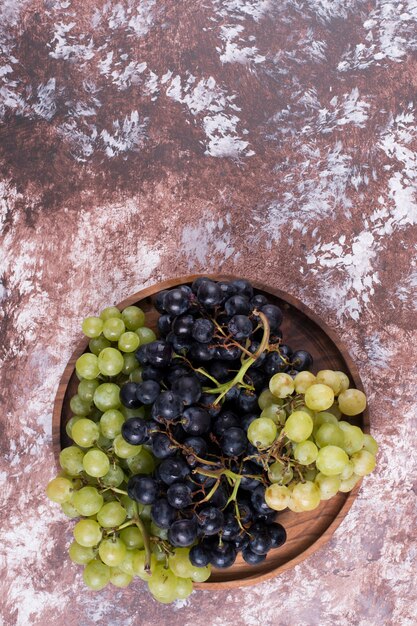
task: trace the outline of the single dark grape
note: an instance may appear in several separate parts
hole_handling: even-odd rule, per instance
[[[227,392],[225,396],[225,400],[229,402],[233,402],[237,399],[239,395],[239,391],[238,387],[234,386],[227,391]]]
[[[213,359],[216,353],[215,347],[204,343],[196,342],[192,343],[187,357],[193,362],[199,363],[203,362],[207,362]]]
[[[230,428],[239,426],[239,422],[237,416],[233,412],[229,411],[224,411],[218,415],[214,422],[212,427],[212,431],[218,437],[222,435],[224,431]]]
[[[230,316],[233,316],[238,314],[247,315],[250,313],[250,307],[249,300],[247,297],[240,295],[235,295],[226,300],[224,306],[226,314]]]
[[[258,403],[258,399],[256,394],[246,389],[243,388],[239,390],[239,394],[235,402],[238,412],[243,413],[247,413],[256,411],[259,408]]]
[[[266,373],[259,370],[260,369],[255,369],[249,368],[249,369],[245,378],[245,382],[249,381],[254,387],[257,394],[258,394],[268,385],[269,381],[269,377]]]
[[[232,345],[226,347],[222,345],[219,345],[213,348],[216,358],[221,360],[228,361],[234,361],[240,358],[242,351],[238,346]]]
[[[184,405],[189,406],[189,405],[197,403],[201,395],[202,391],[201,385],[197,377],[193,375],[189,375],[180,377],[172,383],[172,391],[179,397],[180,397]]]
[[[168,541],[175,547],[187,547],[192,545],[195,541],[197,537],[197,525],[194,519],[182,519],[174,522],[170,527],[168,531]]]
[[[224,523],[222,533],[222,538],[227,541],[234,541],[239,534],[241,530],[237,520],[235,516],[234,512],[229,511],[224,514]]]
[[[262,562],[266,559],[266,554],[257,554],[251,550],[249,546],[248,545],[242,549],[242,556],[245,562],[251,565],[256,565]]]
[[[212,340],[214,332],[214,324],[209,319],[200,318],[195,321],[192,330],[192,336],[197,342],[202,343],[208,343]]]
[[[251,550],[253,552],[260,555],[265,554],[271,549],[272,545],[272,540],[266,528],[265,529],[252,532],[251,528],[251,536],[249,540],[248,546]]]
[[[133,417],[128,419],[122,424],[121,433],[124,440],[132,445],[141,445],[149,442],[149,423],[143,419],[138,417]]]
[[[178,458],[168,458],[162,461],[158,468],[159,478],[167,485],[171,485],[176,482],[182,481],[190,472],[190,469],[182,458],[176,457]]]
[[[159,383],[153,380],[147,380],[137,385],[136,390],[136,396],[140,403],[145,405],[149,405],[153,404],[158,397],[160,393],[160,387]]]
[[[242,478],[240,484],[240,488],[248,491],[252,491],[256,489],[261,483],[261,478],[263,473],[259,466],[252,462],[246,461],[243,465],[241,469]],[[259,479],[252,478],[247,475],[254,476],[259,476]]]
[[[163,379],[165,374],[165,370],[161,369],[161,368],[150,365],[146,365],[142,371],[142,381],[152,380],[160,383]]]
[[[222,300],[223,302],[230,297],[237,294],[237,289],[233,284],[229,282],[225,282],[221,281],[218,285],[222,293],[223,298]]]
[[[249,281],[248,281],[244,279],[238,279],[231,281],[232,286],[236,289],[238,294],[246,297],[250,300],[253,296],[253,288]]]
[[[276,522],[267,526],[267,530],[270,536],[271,540],[271,548],[277,548],[281,546],[285,543],[287,536],[285,529],[281,524]]]
[[[221,412],[222,408],[221,403],[214,404],[217,398],[217,395],[204,393],[200,396],[199,405],[203,406],[209,414],[213,417],[217,415]]]
[[[189,434],[198,436],[203,435],[209,432],[211,424],[211,417],[203,408],[192,406],[184,410],[182,417],[181,423],[185,431]]]
[[[141,365],[147,365],[148,363],[147,350],[147,346],[150,344],[144,344],[146,345],[139,346],[135,354],[135,356],[138,361]]]
[[[218,568],[226,568],[231,567],[234,563],[236,559],[237,553],[236,549],[233,544],[228,542],[224,542],[221,546],[219,545],[211,549],[209,557],[212,566]]]
[[[259,310],[264,305],[268,304],[268,301],[266,297],[262,294],[257,294],[251,298],[250,303],[252,308],[255,309],[255,308]]]
[[[176,446],[170,441],[166,434],[157,432],[159,433],[154,433],[151,437],[152,441],[151,445],[153,454],[156,458],[161,459],[165,459],[172,456],[176,454],[177,450]]]
[[[203,531],[204,535],[210,536],[218,533],[222,529],[224,518],[222,511],[217,508],[213,506],[208,506],[198,511],[198,524],[199,528]]]
[[[180,289],[172,289],[164,296],[163,303],[164,308],[168,314],[175,316],[181,315],[186,312],[189,306],[190,302],[190,294],[184,292]]]
[[[189,559],[191,563],[194,567],[204,567],[208,565],[210,561],[209,556],[209,552],[201,545],[197,544],[190,549],[189,555]]]
[[[128,408],[137,408],[141,406],[141,402],[137,399],[136,392],[138,385],[134,382],[127,382],[121,387],[120,392],[120,400],[123,405]]]
[[[147,345],[147,358],[150,365],[161,368],[166,367],[170,364],[172,356],[172,348],[168,342],[161,340],[157,340],[148,344]]]
[[[166,337],[171,331],[172,325],[174,318],[172,315],[166,314],[164,314],[159,317],[157,322],[157,326],[159,333],[162,337]]]
[[[278,306],[270,304],[263,305],[260,310],[267,317],[270,327],[270,331],[274,332],[278,330],[281,324],[283,319],[283,315],[281,310]]]
[[[167,391],[161,393],[155,402],[152,408],[152,416],[156,421],[167,420],[175,420],[181,413],[183,408],[183,404],[180,397],[171,391]]]
[[[299,371],[303,371],[308,370],[312,367],[313,363],[313,359],[310,353],[306,351],[302,350],[297,350],[292,354],[291,361],[292,366],[295,370]]]
[[[286,358],[281,355],[279,351],[272,351],[267,354],[263,365],[263,369],[266,374],[270,377],[279,372],[283,372],[287,369],[288,365]]]
[[[153,303],[157,311],[162,315],[165,311],[163,303],[165,295],[168,293],[168,290],[164,290],[162,291],[161,291],[157,294],[156,295],[153,301]]]
[[[168,529],[172,525],[176,519],[177,515],[177,511],[171,506],[165,498],[158,498],[154,503],[151,508],[151,517],[155,524],[159,527],[164,529]]]
[[[293,353],[292,349],[287,345],[285,344],[283,344],[279,346],[279,350],[282,355],[287,358],[291,357],[291,356]],[[305,351],[300,351],[303,352]]]
[[[220,445],[223,453],[224,454],[229,457],[237,456],[241,454],[246,450],[248,442],[246,434],[244,430],[240,428],[236,427],[231,427],[224,431],[220,441]]]
[[[201,283],[198,288],[197,295],[198,300],[205,308],[210,309],[218,305],[222,302],[222,292],[219,286],[215,283],[209,280]]]
[[[199,474],[200,470],[207,471],[213,471],[213,469],[217,469],[214,466],[201,464],[195,467],[195,475],[193,472],[193,480],[197,483],[204,485],[209,489],[216,482],[216,478],[200,473]]]
[[[194,319],[191,315],[187,314],[182,316],[177,317],[173,323],[172,328],[173,332],[179,337],[183,339],[190,339],[192,335],[192,331],[194,323]]]
[[[208,447],[206,441],[201,437],[188,437],[183,441],[183,445],[190,449],[190,452],[184,453],[182,454],[186,454],[186,458],[188,465],[193,466],[197,463],[193,453],[200,458],[204,458],[204,456],[207,452]]]
[[[256,419],[258,419],[259,415],[260,414],[254,413],[248,413],[244,415],[243,416],[240,421],[240,427],[247,431],[248,428],[251,423]]]
[[[237,551],[243,550],[248,544],[249,540],[249,536],[246,532],[242,531],[241,532],[238,536],[237,536],[233,542],[235,547]]]
[[[275,516],[276,512],[274,511],[266,504],[264,495],[265,493],[265,488],[262,484],[257,487],[252,492],[251,497],[251,501],[253,509],[260,515],[267,515],[271,513]]]
[[[176,509],[180,510],[186,508],[192,504],[192,490],[190,486],[185,483],[177,482],[170,485],[167,491],[167,499],[170,505]]]
[[[191,346],[191,340],[181,338],[176,335],[171,331],[166,337],[166,341],[170,343],[172,347],[176,354],[186,355]]]
[[[226,505],[228,499],[228,495],[223,485],[220,485],[216,490],[210,499],[210,504],[220,509],[223,509]]]
[[[134,475],[129,478],[127,488],[128,494],[130,498],[145,505],[149,505],[154,503],[158,495],[159,489],[157,481],[149,476]]]
[[[250,368],[250,372],[254,369],[260,368],[263,364],[268,353],[264,350],[256,359],[253,363]],[[256,354],[258,350],[260,345],[260,341],[254,340],[252,340],[250,345],[248,349],[252,354]]]
[[[209,363],[208,368],[207,368],[209,372],[217,381],[221,383],[226,382],[231,379],[232,379],[234,374],[230,372],[230,366],[229,362],[226,362],[218,360],[214,360]]]
[[[240,520],[243,525],[247,525],[248,523],[252,521],[253,517],[252,508],[251,510],[250,502],[243,502],[239,501],[238,503],[238,507],[240,518]]]
[[[187,366],[183,365],[176,365],[170,367],[167,371],[166,375],[164,379],[168,384],[172,386],[175,381],[183,376],[187,376],[190,374],[190,370]]]
[[[212,282],[209,278],[205,277],[198,277],[198,278],[194,280],[191,286],[192,292],[197,295],[198,289],[204,282]]]
[[[240,314],[238,315],[234,315],[230,320],[228,324],[228,329],[231,335],[238,341],[242,341],[247,338],[252,334],[253,328],[251,320],[245,315]]]

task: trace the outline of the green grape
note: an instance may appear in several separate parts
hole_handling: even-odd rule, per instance
[[[72,428],[72,437],[75,443],[83,448],[87,448],[92,446],[97,440],[100,434],[100,430],[98,424],[89,419],[84,418],[77,421]]]
[[[247,436],[250,442],[255,446],[259,448],[268,447],[275,441],[277,434],[277,426],[271,419],[262,417],[254,420],[249,426],[247,433]]]
[[[155,558],[158,564],[162,562],[165,564],[166,560],[166,554],[158,544],[153,544],[151,548],[152,553],[155,555]]]
[[[333,404],[334,400],[334,394],[333,389],[326,385],[322,384],[313,384],[306,390],[305,395],[305,402],[308,408],[314,411],[325,411]]]
[[[261,410],[262,411],[270,405],[273,404],[278,404],[279,400],[273,395],[269,389],[264,389],[259,396],[258,400],[258,404]]]
[[[85,547],[92,547],[97,545],[101,541],[102,537],[102,532],[100,527],[97,521],[89,519],[81,519],[75,526],[73,530],[74,537],[77,543]]]
[[[320,490],[317,484],[311,481],[307,481],[304,483],[297,483],[292,490],[291,499],[302,511],[307,511],[315,509],[320,503]]]
[[[72,412],[76,415],[83,416],[87,416],[91,409],[91,403],[83,401],[78,394],[71,397],[70,404],[70,408]]]
[[[113,442],[113,446],[115,454],[120,458],[127,459],[134,456],[140,452],[142,448],[141,444],[136,446],[128,443],[123,439],[122,435],[117,435]]]
[[[124,364],[123,356],[120,351],[112,347],[107,347],[102,350],[98,356],[98,365],[101,373],[107,376],[116,376],[122,371]]]
[[[316,466],[321,473],[327,476],[334,476],[340,474],[349,461],[349,458],[345,451],[339,447],[330,445],[320,449],[316,460]]]
[[[316,460],[318,453],[318,449],[316,445],[311,441],[302,441],[304,442],[297,443],[294,447],[294,453],[293,451],[294,459],[296,460],[302,465],[308,465],[312,463]]]
[[[174,553],[169,556],[168,563],[170,568],[175,575],[182,578],[190,578],[195,568],[191,563],[189,559],[190,548],[175,548]]]
[[[93,399],[94,393],[96,389],[99,385],[99,380],[90,380],[84,379],[80,381],[77,389],[77,393],[81,400],[91,406]]]
[[[118,349],[125,353],[132,353],[136,351],[140,344],[139,336],[133,332],[130,331],[123,333],[120,337],[118,341]]]
[[[353,473],[348,479],[342,480],[339,489],[340,492],[345,493],[351,491],[355,486],[357,484],[361,477]]]
[[[95,553],[92,547],[85,547],[80,545],[75,541],[73,541],[70,546],[68,551],[71,561],[75,563],[80,565],[84,565],[92,561],[95,557]]]
[[[96,338],[100,336],[102,332],[103,328],[103,320],[98,317],[91,316],[84,319],[82,323],[82,330],[85,335],[90,338]]]
[[[121,495],[119,499],[120,499],[121,504],[124,508],[126,511],[127,517],[131,519],[131,518],[135,517],[136,513],[136,504],[137,504],[141,518],[143,518],[141,511],[141,507],[142,505],[136,503],[127,495]]]
[[[268,473],[268,477],[271,483],[279,483],[283,485],[286,485],[290,483],[293,477],[293,471],[290,465],[287,466],[282,463],[276,461],[269,466]]]
[[[338,421],[336,417],[332,413],[328,412],[319,412],[315,414],[314,421],[313,432],[313,436],[315,436],[321,426],[326,423],[330,423],[338,426]]]
[[[129,419],[131,417],[136,417],[145,418],[145,407],[141,407],[133,409],[130,409],[122,405],[119,409],[125,419]]]
[[[151,518],[151,511],[152,507],[153,506],[149,505],[138,504],[138,508],[139,514],[142,520],[146,522],[150,522]]]
[[[114,439],[117,435],[121,433],[121,428],[125,420],[124,416],[119,410],[115,409],[110,409],[102,414],[100,421],[100,430],[104,436],[110,439]]]
[[[116,409],[121,406],[120,397],[120,389],[118,385],[114,383],[104,383],[99,385],[94,393],[94,403],[97,408],[101,411],[105,412],[112,409]]]
[[[328,445],[332,445],[344,448],[343,447],[344,443],[344,435],[343,431],[338,424],[328,423],[323,423],[319,428],[315,434],[315,440],[318,446],[322,448]]]
[[[120,466],[116,465],[111,465],[108,471],[102,478],[102,483],[106,486],[116,487],[120,486],[123,481],[124,481],[125,477],[123,470]]]
[[[65,427],[66,433],[68,436],[68,437],[72,438],[72,428],[75,423],[80,419],[82,419],[82,416],[73,415],[67,422]]]
[[[105,503],[97,514],[97,519],[100,525],[104,528],[116,528],[124,522],[126,518],[126,511],[120,503],[116,501]]]
[[[168,600],[170,598],[175,599],[175,595],[177,583],[177,578],[173,572],[162,565],[157,565],[154,571],[148,581],[148,586],[151,593],[157,598],[161,597]]]
[[[342,446],[349,456],[362,449],[364,441],[364,434],[362,430],[357,426],[355,426],[344,421],[340,421],[338,424],[344,435],[344,441]]]
[[[363,448],[375,456],[377,454],[378,450],[378,444],[374,438],[370,435],[368,434],[364,434]]]
[[[285,424],[284,431],[287,437],[292,441],[298,443],[305,441],[311,434],[313,430],[313,420],[308,413],[297,410],[290,414]]]
[[[120,532],[120,537],[126,546],[129,550],[136,549],[141,549],[144,547],[144,543],[142,534],[138,527],[135,526],[131,526],[124,529]]]
[[[342,481],[345,480],[349,479],[352,475],[354,471],[353,469],[353,465],[352,461],[349,460],[349,461],[345,466],[339,476]]]
[[[122,318],[125,324],[126,328],[130,331],[134,331],[144,326],[145,320],[145,314],[142,309],[136,306],[130,306],[125,308],[122,312]]]
[[[286,486],[280,485],[275,483],[267,487],[265,491],[265,501],[268,506],[272,509],[278,511],[284,510],[287,507],[291,497],[291,492]]]
[[[102,540],[99,546],[99,555],[103,563],[112,567],[116,567],[122,563],[126,555],[127,550],[126,546],[120,538],[115,537]]]
[[[305,394],[306,390],[316,382],[316,377],[311,372],[307,371],[301,371],[295,376],[294,381],[294,387],[297,394]]]
[[[332,389],[335,395],[339,394],[341,383],[341,379],[337,372],[330,370],[320,370],[316,375],[317,383],[326,385]]]
[[[304,510],[301,504],[296,500],[291,497],[289,502],[288,504],[288,508],[292,511],[298,513],[303,512]]]
[[[335,371],[339,378],[339,382],[340,388],[339,393],[340,393],[347,390],[348,389],[350,385],[350,381],[348,377],[344,372],[340,371]]]
[[[143,368],[139,367],[136,367],[129,375],[129,381],[132,382],[141,383],[143,380],[142,374]]]
[[[337,494],[339,490],[341,484],[341,480],[339,476],[327,476],[321,473],[318,473],[315,480],[320,490],[320,496],[321,500],[328,500]]]
[[[97,447],[101,449],[108,450],[111,448],[112,444],[112,440],[108,438],[104,437],[104,436],[101,432],[97,441]]]
[[[150,452],[143,447],[139,453],[132,457],[125,459],[131,473],[134,474],[143,474],[147,475],[152,474],[156,466],[154,457]]]
[[[133,576],[121,570],[120,567],[111,567],[110,583],[119,588],[124,588],[128,586],[133,580]]]
[[[88,563],[84,569],[83,574],[83,579],[85,583],[89,588],[93,590],[98,591],[102,589],[107,585],[110,580],[111,573],[109,567],[98,560],[94,559]]]
[[[193,583],[191,578],[177,578],[177,581],[175,594],[176,598],[181,599],[186,599],[192,593],[193,589]]]
[[[114,342],[118,341],[121,336],[125,331],[125,324],[121,318],[110,318],[104,322],[103,329],[103,334],[107,340]]]
[[[363,449],[351,455],[351,461],[353,465],[354,473],[359,476],[364,476],[372,472],[376,464],[376,460],[374,455],[370,452],[364,449]]]
[[[347,389],[340,394],[338,398],[338,402],[339,408],[342,413],[346,415],[351,416],[357,415],[364,411],[366,407],[366,398],[365,394],[361,391],[356,389]]]
[[[104,321],[105,321],[112,318],[120,318],[123,316],[122,315],[118,308],[114,306],[110,306],[103,309],[100,314],[100,318]]]
[[[86,517],[94,515],[100,510],[103,505],[103,497],[94,486],[85,486],[73,494],[71,501],[72,504],[79,514]]]
[[[46,491],[47,497],[52,501],[61,504],[68,502],[71,498],[73,490],[73,486],[71,481],[67,478],[59,476],[50,481],[47,486]]]
[[[211,567],[212,566],[208,565],[205,567],[194,567],[190,576],[192,580],[192,581],[200,583],[205,581],[208,580],[211,574]]]
[[[302,473],[305,480],[314,481],[318,473],[317,469],[314,467],[307,467],[307,466],[302,469]]]
[[[127,352],[123,354],[124,364],[122,371],[122,374],[129,375],[136,369],[138,369],[138,362],[135,356],[135,354]]]
[[[79,513],[78,512],[73,506],[70,501],[62,503],[61,504],[61,508],[63,512],[68,518],[73,519],[79,517]]]
[[[167,540],[168,538],[168,531],[169,530],[158,527],[153,521],[151,522],[150,531],[152,536],[159,537],[160,539]]]
[[[99,355],[103,349],[111,347],[111,342],[104,337],[105,336],[99,336],[101,337],[94,338],[89,341],[89,349],[94,355],[99,356]]]
[[[61,468],[70,475],[75,476],[79,474],[83,471],[83,462],[84,453],[81,449],[76,446],[70,446],[61,450],[59,457],[59,461]],[[80,418],[80,420],[84,418]]]
[[[133,560],[133,568],[134,574],[143,580],[149,580],[149,575],[147,571],[145,571],[146,554],[144,550],[135,551],[135,553]],[[157,565],[157,562],[154,554],[151,554],[150,563],[150,569],[151,573],[154,571]]]
[[[156,336],[154,332],[154,331],[149,328],[145,327],[140,327],[142,328],[138,328],[135,332],[139,337],[140,341],[140,345],[144,345],[152,342],[156,340]]]
[[[271,419],[275,424],[280,425],[284,425],[286,417],[286,413],[285,409],[280,406],[276,404],[271,404],[265,408],[261,413],[260,418],[266,418]]]
[[[83,466],[86,473],[90,476],[99,478],[105,476],[109,470],[110,466],[110,462],[109,459],[105,453],[99,449],[93,448],[86,453],[83,459]]]
[[[139,552],[140,551],[132,549],[130,550],[128,549],[126,553],[125,557],[123,561],[118,567],[120,570],[133,577],[135,574],[133,567],[133,564],[135,557]]]
[[[77,359],[76,364],[76,371],[79,376],[84,379],[91,380],[95,379],[99,374],[98,361],[98,357],[91,353],[84,353]]]
[[[290,375],[283,373],[278,373],[273,375],[269,382],[269,388],[272,394],[278,398],[285,398],[293,393],[295,388],[293,379]]]
[[[338,421],[339,420],[340,420],[342,415],[338,406],[337,402],[335,401],[329,409],[327,409],[327,412],[334,415]]]

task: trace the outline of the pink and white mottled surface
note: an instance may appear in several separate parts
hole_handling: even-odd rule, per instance
[[[417,622],[416,561],[416,462],[417,156],[417,0],[53,0],[2,0],[0,7],[0,219],[2,235],[0,274],[2,394],[0,478],[1,482],[0,623],[6,626],[120,626],[162,624],[189,626],[414,626]],[[327,546],[296,568],[267,583],[234,592],[195,592],[188,600],[170,607],[155,604],[139,581],[126,591],[85,592],[78,567],[70,564],[64,553],[71,539],[70,523],[44,497],[44,486],[55,472],[51,441],[51,411],[58,380],[80,334],[81,319],[153,282],[181,274],[219,270],[267,281],[300,298],[336,330],[356,360],[369,397],[372,432],[381,444],[377,471],[365,480],[354,506]]]

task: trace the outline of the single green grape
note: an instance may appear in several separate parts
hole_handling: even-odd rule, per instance
[[[118,567],[111,567],[110,583],[119,588],[124,588],[128,586],[131,582],[133,580],[133,576],[125,572]]]
[[[82,323],[82,330],[85,335],[90,338],[96,338],[100,336],[102,332],[103,328],[103,320],[98,317],[91,316],[84,319]]]
[[[78,511],[79,515],[88,517],[96,514],[103,507],[103,497],[94,486],[85,486],[73,494],[71,502],[75,509]]]
[[[73,506],[70,501],[62,503],[61,504],[61,508],[63,512],[68,518],[73,519],[79,517],[79,513],[78,512]]]
[[[84,448],[88,448],[92,446],[97,440],[100,434],[100,430],[98,424],[89,419],[84,418],[77,421],[72,428],[72,437],[75,443],[80,446]]]
[[[74,537],[76,542],[82,546],[87,547],[92,547],[97,545],[101,541],[102,537],[102,532],[100,527],[97,521],[89,519],[81,519],[75,526],[73,530]]]
[[[298,443],[305,441],[311,434],[313,430],[313,420],[308,413],[298,410],[290,414],[284,425],[284,431],[287,437],[292,441]]]
[[[319,428],[315,434],[315,440],[318,446],[322,448],[328,445],[332,445],[344,448],[343,447],[344,443],[344,435],[343,431],[338,424],[330,423],[323,423]]]
[[[104,528],[115,528],[121,525],[125,521],[126,517],[126,511],[120,503],[116,501],[105,503],[97,514],[97,519],[100,525]]]
[[[363,449],[351,455],[351,461],[353,465],[354,473],[359,476],[364,476],[372,472],[376,464],[376,460],[374,455],[367,450]]]
[[[114,383],[103,383],[97,387],[94,393],[94,403],[97,408],[101,411],[105,412],[112,409],[116,409],[120,407],[121,403],[120,398],[120,389],[118,385]]]
[[[342,480],[339,488],[339,492],[346,493],[352,490],[358,482],[359,481],[361,477],[357,475],[353,472],[352,474],[348,479]]]
[[[122,370],[124,366],[124,361],[123,356],[120,351],[112,347],[106,347],[99,353],[98,358],[98,366],[100,371],[103,375],[110,376],[115,376],[119,374]]]
[[[247,433],[247,436],[250,442],[255,446],[259,448],[270,447],[277,437],[277,427],[273,420],[263,417],[254,420],[249,426]]]
[[[293,478],[293,471],[290,465],[286,465],[277,461],[269,465],[268,473],[268,477],[271,483],[278,483],[284,485],[289,484]]]
[[[118,349],[125,353],[132,353],[136,351],[140,344],[140,340],[137,334],[131,331],[127,331],[121,335],[118,341]]]
[[[139,550],[135,552],[133,559],[133,568],[134,574],[143,580],[149,580],[149,575],[147,571],[145,571],[146,555],[145,550]],[[154,571],[157,564],[154,553],[152,554],[150,560],[150,569],[151,573]]]
[[[108,456],[102,451],[98,449],[94,448],[85,453],[83,460],[83,466],[86,473],[90,476],[98,478],[105,476],[109,470],[110,466],[110,462]]]
[[[75,423],[80,419],[82,419],[82,416],[73,415],[67,422],[65,427],[66,433],[68,436],[68,437],[72,438],[72,428]]]
[[[92,404],[95,391],[100,384],[98,380],[90,380],[84,379],[80,381],[77,389],[77,393],[79,397],[83,402],[88,403],[89,407]]]
[[[95,558],[95,553],[92,547],[85,547],[80,545],[74,540],[69,547],[69,556],[71,560],[75,563],[80,565],[84,565],[90,562]]]
[[[149,328],[145,327],[140,327],[142,328],[139,328],[135,331],[138,336],[140,340],[140,345],[144,345],[150,343],[151,343],[156,340],[156,336],[153,330]]]
[[[361,391],[356,389],[347,389],[340,394],[338,398],[338,404],[341,412],[345,415],[352,416],[357,415],[364,411],[366,407],[366,398],[365,394]]]
[[[332,389],[335,396],[339,393],[341,385],[341,379],[338,373],[332,370],[326,369],[328,370],[320,370],[316,375],[317,383],[326,385]]]
[[[122,468],[118,465],[111,465],[108,471],[101,479],[102,483],[106,486],[118,487],[125,480],[125,476]]]
[[[121,433],[121,429],[125,419],[123,415],[119,410],[115,409],[110,409],[103,413],[100,419],[100,430],[104,436],[110,439],[114,439],[117,435]]]
[[[99,555],[103,563],[109,566],[114,567],[119,566],[123,561],[126,555],[127,549],[125,544],[121,539],[116,537],[111,538],[103,539],[99,546]]]
[[[316,383],[316,377],[311,372],[307,371],[301,371],[295,376],[294,381],[294,387],[297,394],[305,394],[305,393],[309,387]]]
[[[71,481],[67,478],[59,476],[50,481],[47,486],[46,491],[47,497],[52,501],[61,504],[68,502],[71,498],[73,490],[73,486]]]
[[[101,335],[100,337],[94,338],[89,341],[89,349],[94,355],[99,356],[102,350],[106,348],[111,347],[111,342]]]
[[[122,315],[118,308],[114,306],[110,306],[103,309],[100,314],[100,318],[104,321],[105,321],[112,318],[120,318],[123,316]]]
[[[316,466],[321,473],[327,476],[334,476],[340,474],[349,461],[349,457],[343,449],[339,447],[330,445],[320,449],[316,460]]]
[[[314,510],[320,503],[320,490],[317,484],[311,481],[307,481],[304,483],[297,483],[292,490],[291,499],[302,511]]]
[[[127,306],[122,312],[122,319],[124,322],[127,329],[131,331],[134,331],[144,326],[145,320],[145,314],[142,309],[136,306]]]
[[[324,411],[330,407],[331,407],[334,401],[334,390],[327,385],[321,384],[313,384],[306,390],[305,395],[305,402],[308,408],[312,410],[317,412]]]
[[[189,560],[189,556],[190,548],[175,548],[174,552],[169,556],[168,563],[170,568],[175,575],[182,578],[189,578],[193,572],[195,568]]]
[[[88,415],[91,409],[91,403],[83,401],[77,393],[70,399],[70,409],[75,415],[84,416],[84,417]]]
[[[278,404],[282,401],[274,396],[269,389],[264,389],[259,396],[258,400],[258,404],[261,410],[262,411],[272,404]]]
[[[193,581],[189,578],[179,578],[178,576],[177,581],[175,595],[177,599],[186,599],[193,591]]]
[[[338,425],[338,421],[334,414],[333,414],[328,411],[326,412],[320,412],[316,413],[314,417],[313,436],[317,433],[319,429],[323,424],[328,423]]]
[[[318,453],[318,449],[316,445],[311,441],[305,441],[297,443],[294,447],[294,459],[298,461],[302,465],[309,465],[315,461],[317,457]]]
[[[272,420],[276,424],[281,426],[285,423],[286,417],[286,412],[284,408],[277,404],[269,404],[266,408],[262,410],[260,417],[263,418],[268,418]]]
[[[120,458],[127,459],[134,456],[140,452],[143,446],[139,445],[132,445],[128,443],[123,439],[122,435],[117,435],[113,442],[113,446],[115,454]]]
[[[98,560],[94,559],[88,563],[84,569],[83,574],[83,579],[85,583],[89,588],[93,590],[98,591],[102,589],[107,585],[110,580],[111,573],[110,571],[110,567]]]
[[[268,486],[265,491],[265,501],[268,506],[272,509],[278,511],[284,510],[287,507],[291,497],[291,492],[286,486],[275,483]]]
[[[293,393],[295,388],[294,381],[290,375],[283,373],[278,373],[273,375],[269,382],[269,388],[272,394],[278,398],[285,398]]]
[[[81,449],[76,446],[70,446],[65,448],[60,452],[59,459],[60,466],[71,476],[75,476],[79,474],[83,471],[83,461],[84,453]],[[80,418],[79,421],[84,418]]]
[[[157,598],[161,597],[162,599],[166,599],[167,601],[172,598],[171,602],[175,599],[175,595],[177,583],[177,578],[173,572],[162,565],[157,565],[154,571],[148,581],[148,586],[151,593]]]
[[[377,456],[376,455],[378,451],[378,444],[374,438],[370,435],[368,434],[364,434],[363,448],[375,456]]]
[[[135,557],[140,551],[133,549],[128,549],[126,553],[124,561],[118,566],[120,570],[133,577],[135,574],[133,564]]]
[[[194,582],[205,582],[211,575],[211,567],[212,566],[208,565],[205,567],[194,567],[190,577]]]
[[[84,379],[91,380],[95,379],[100,373],[98,365],[98,357],[91,353],[84,353],[77,359],[76,364],[76,371],[79,376]]]
[[[348,389],[350,385],[350,381],[348,377],[344,372],[340,371],[335,371],[339,378],[340,389],[339,393],[340,393],[347,390]]]
[[[110,341],[118,341],[121,336],[125,331],[125,324],[121,318],[110,318],[104,322],[103,329],[103,336]]]
[[[120,532],[120,537],[126,546],[129,550],[136,549],[142,549],[144,546],[144,542],[142,534],[139,528],[135,526],[131,526],[124,529]]]
[[[339,476],[327,476],[321,473],[318,473],[315,479],[315,481],[318,486],[320,490],[320,496],[321,500],[328,500],[336,495],[339,490],[341,484],[341,480]]]
[[[130,375],[135,369],[138,369],[138,362],[136,358],[134,353],[131,353],[127,352],[123,354],[124,364],[122,371],[122,373],[126,375]]]
[[[127,458],[126,461],[130,471],[133,474],[143,474],[147,475],[152,474],[156,466],[155,457],[145,448],[143,446],[139,453],[132,457]]]
[[[340,421],[338,424],[344,435],[344,440],[341,446],[346,452],[349,456],[362,449],[364,442],[364,434],[362,430],[357,426],[355,426],[344,421]]]

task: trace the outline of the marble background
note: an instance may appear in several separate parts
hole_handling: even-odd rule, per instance
[[[11,0],[0,0],[0,221],[2,230],[0,267],[1,457],[0,623],[5,626],[122,626],[160,624],[188,626],[414,626],[417,620],[416,563],[416,419],[417,197],[417,0]],[[59,378],[80,334],[81,319],[155,281],[178,275],[221,270],[269,282],[301,299],[335,329],[356,360],[369,398],[372,432],[381,444],[377,471],[365,480],[355,504],[326,547],[292,570],[267,583],[234,592],[198,592],[171,607],[155,604],[138,580],[129,590],[108,589],[96,594],[84,591],[79,570],[64,555],[71,538],[70,523],[44,497],[44,487],[55,471],[51,440],[51,410]]]

